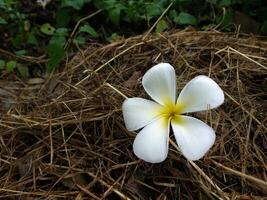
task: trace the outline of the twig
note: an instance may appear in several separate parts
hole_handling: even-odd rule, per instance
[[[228,50],[228,53],[233,53],[230,51],[229,50],[231,50],[236,53],[244,57],[254,63],[260,66],[264,69],[265,69],[266,71],[267,67],[258,62],[254,60],[248,56],[242,53],[231,47],[228,47],[224,48],[214,53],[217,54],[221,52],[226,50],[227,48]],[[256,58],[258,57],[253,56]]]
[[[236,175],[249,180],[253,182],[259,186],[263,187],[267,192],[267,181],[262,180],[258,178],[248,175],[236,170],[232,169],[221,164],[213,160],[212,161],[213,163],[218,166]]]
[[[149,30],[143,37],[142,40],[144,40],[151,32],[158,23],[170,8],[173,4],[173,3],[172,1],[169,5],[164,11],[161,15]]]
[[[70,43],[72,41],[75,34],[81,23],[86,20],[93,17],[102,11],[102,9],[100,9],[95,12],[79,20],[76,24],[70,36],[70,37],[66,43],[64,47],[64,49],[66,49]]]
[[[117,89],[113,86],[108,83],[105,83],[104,85],[109,87],[115,91],[126,99],[128,99],[128,97]]]
[[[267,130],[267,128],[263,125],[265,124],[263,124],[254,116],[247,110],[239,103],[238,102],[237,100],[236,100],[229,94],[225,91],[224,92],[228,98],[232,100],[233,102],[239,106],[240,106],[240,108],[244,111],[256,122],[262,127],[266,130]]]
[[[130,50],[136,47],[144,44],[144,42],[140,42],[138,43],[133,45],[126,49],[121,52],[105,63],[98,68],[92,73],[91,73],[87,76],[77,83],[74,85],[76,86],[80,85],[82,83],[86,80],[92,75],[90,74],[97,73],[99,71],[111,62],[117,58],[121,56]],[[86,70],[83,72],[87,72],[89,70]]]
[[[192,161],[188,160],[188,161],[193,167],[194,168],[195,168],[198,173],[212,185],[220,194],[221,195],[225,197],[226,199],[230,199],[227,197],[226,196],[226,195],[219,186],[216,186],[218,185],[214,183],[209,177],[210,176],[207,176],[203,170],[196,165],[198,164],[196,164]],[[170,143],[176,148],[179,153],[180,151],[180,149],[179,148],[174,141],[170,139]]]

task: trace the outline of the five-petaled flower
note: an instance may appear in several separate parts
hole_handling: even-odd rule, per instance
[[[161,162],[166,159],[168,152],[170,125],[171,125],[175,138],[182,154],[189,160],[197,160],[203,157],[214,143],[215,139],[215,134],[213,129],[203,122],[193,117],[182,115],[183,114],[198,111],[202,111],[218,107],[224,102],[224,95],[222,89],[209,77],[202,75],[196,77],[186,84],[176,100],[176,77],[174,68],[169,63],[160,63],[148,70],[143,77],[142,83],[145,90],[155,102],[141,98],[129,98],[124,101],[122,107],[123,115],[126,127],[130,131],[137,130],[143,128],[137,135],[134,141],[133,146],[134,153],[141,159],[153,163]]]

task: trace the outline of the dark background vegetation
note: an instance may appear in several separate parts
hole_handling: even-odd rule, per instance
[[[150,28],[168,7],[172,3],[171,7],[167,10],[166,14],[162,17],[153,31],[156,32],[161,32],[175,28],[183,28],[189,25],[198,30],[208,30],[215,29],[221,31],[237,31],[265,35],[267,34],[267,1],[263,0],[156,0],[75,0],[58,0],[44,1],[26,0],[22,1],[10,0],[0,0],[0,36],[1,40],[0,45],[0,71],[1,78],[5,78],[11,75],[17,75],[24,77],[41,76],[51,72],[64,65],[66,59],[70,59],[79,49],[87,48],[88,44],[97,42],[106,43],[115,41],[121,38],[139,34],[144,32]]]

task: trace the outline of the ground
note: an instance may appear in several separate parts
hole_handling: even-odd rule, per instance
[[[108,45],[92,44],[69,61],[63,71],[50,76],[24,80],[14,78],[3,82],[0,88],[1,113],[0,130],[0,196],[4,199],[263,199],[267,194],[266,171],[266,150],[267,145],[266,130],[266,89],[267,43],[263,38],[235,33],[203,32],[185,30],[153,35],[148,34],[118,41]],[[193,116],[211,125],[216,132],[215,144],[204,158],[194,162],[186,160],[180,153],[175,144],[171,141],[168,158],[160,164],[150,164],[140,160],[133,154],[132,145],[136,133],[127,131],[123,122],[121,106],[125,97],[147,97],[140,83],[141,76],[151,67],[160,62],[168,62],[174,66],[177,76],[177,87],[179,92],[186,83],[194,77],[201,74],[209,76],[217,82],[225,93],[225,103],[217,109],[206,112],[197,113]],[[170,138],[174,141],[173,133]]]

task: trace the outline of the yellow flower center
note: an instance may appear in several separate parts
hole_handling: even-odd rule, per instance
[[[165,105],[160,112],[160,113],[162,116],[166,116],[166,119],[171,120],[174,118],[178,117],[181,114],[185,107],[185,105],[181,103],[177,104],[171,103],[173,102],[167,102],[169,103],[165,103]]]

